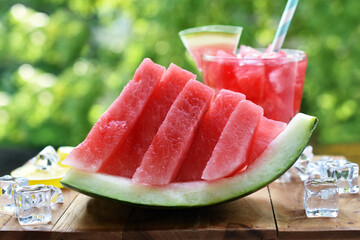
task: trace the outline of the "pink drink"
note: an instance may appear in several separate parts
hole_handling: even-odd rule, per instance
[[[233,55],[221,50],[217,51],[216,55],[203,55],[203,79],[205,84],[214,88],[217,92],[223,88],[239,92],[245,94],[247,99],[250,100],[264,108],[264,115],[268,118],[285,122],[289,122],[294,115],[299,112],[300,108],[303,87],[306,73],[307,61],[307,57],[304,52],[296,50],[282,50],[277,53],[270,53],[266,51],[261,51],[242,45],[238,55]]]

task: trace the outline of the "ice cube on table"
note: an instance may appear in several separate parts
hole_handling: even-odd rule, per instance
[[[42,170],[49,170],[52,166],[52,165],[57,163],[61,160],[60,159],[55,149],[51,146],[47,146],[32,159],[33,162],[37,168],[37,169]]]
[[[280,183],[287,183],[291,182],[292,175],[290,170],[287,171],[277,179],[276,178],[275,182]]]
[[[358,164],[351,162],[346,159],[335,159],[337,160],[326,161],[325,164],[326,170],[325,172],[327,177],[336,179],[338,184],[339,192],[341,194],[346,193],[355,194],[359,192],[358,178],[359,174],[359,168]]]
[[[301,154],[297,161],[295,162],[294,167],[294,168],[302,181],[303,181],[309,178],[307,170],[310,162],[313,160],[314,155],[312,146],[308,145]]]
[[[5,175],[5,176],[0,177],[0,187],[1,191],[0,198],[0,213],[9,214],[13,214],[15,209],[14,199],[13,192],[14,194],[14,189],[19,186],[27,186],[28,184],[28,179],[20,177],[13,177],[9,175]]]
[[[315,161],[310,161],[307,167],[303,181],[307,179],[310,179],[327,178],[326,169],[327,169],[325,164],[329,161],[332,161],[333,159],[329,157],[324,157],[320,159]]]
[[[17,187],[14,191],[14,197],[16,208],[16,212],[15,214],[18,220],[21,225],[44,224],[51,222],[51,205],[58,203],[63,202],[61,190],[55,187],[51,186],[46,186],[42,184],[29,186]]]
[[[64,201],[63,202],[63,197],[61,189],[58,188],[53,186],[48,186],[51,190],[51,205],[54,205],[59,203],[63,203]]]
[[[337,183],[336,179],[324,178],[318,179],[309,179],[304,182],[304,207],[306,215],[310,218],[321,217],[337,217],[339,210],[339,195]]]

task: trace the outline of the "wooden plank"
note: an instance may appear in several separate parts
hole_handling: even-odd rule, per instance
[[[12,217],[12,215],[8,214],[0,214],[0,230]]]
[[[134,208],[126,224],[123,235],[123,239],[189,239],[192,235],[193,230],[193,226],[198,214],[199,209],[160,209],[138,208]]]
[[[303,206],[303,198],[304,188],[303,183],[298,178],[294,178],[295,180],[289,183],[279,183],[275,182],[269,185],[269,188],[278,229],[278,238],[283,239],[345,239],[343,238],[352,239],[350,238],[358,239],[360,236],[360,203],[359,194],[351,195],[340,195],[339,210],[339,214],[337,218],[307,218]]]
[[[215,206],[200,209],[199,216],[195,228],[198,231],[203,234],[204,239],[216,239],[220,238],[227,239],[235,239],[239,238],[250,239],[276,239],[276,228],[267,187],[262,189],[248,196],[232,202]]]
[[[123,239],[234,239],[238,238],[255,239],[276,239],[276,229],[267,187],[257,192],[239,200],[224,204],[198,209],[162,210],[147,209],[135,208],[132,213],[126,225],[123,235]]]
[[[55,225],[52,231],[55,232],[53,238],[62,238],[65,236],[76,236],[79,238],[96,239],[96,237],[106,237],[106,239],[118,239],[122,237],[122,232],[124,228],[124,225],[131,211],[131,207],[115,202],[97,199],[86,196],[80,193]],[[63,235],[64,231],[67,234]],[[73,232],[75,234],[68,234]]]

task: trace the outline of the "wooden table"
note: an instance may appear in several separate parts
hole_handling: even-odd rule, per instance
[[[133,207],[113,202],[93,198],[65,189],[63,193],[65,202],[56,206],[53,210],[53,219],[51,224],[23,227],[19,225],[15,217],[7,215],[0,215],[0,239],[119,239],[360,239],[360,194],[352,195],[341,195],[339,217],[330,219],[323,218],[313,219],[307,219],[303,207],[303,185],[297,178],[293,178],[292,183],[279,183],[275,182],[263,189],[244,198],[225,204],[197,209],[169,210],[158,210]]]

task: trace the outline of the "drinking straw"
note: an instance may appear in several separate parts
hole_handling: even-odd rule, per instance
[[[288,0],[283,13],[279,24],[274,38],[270,49],[272,52],[274,51],[278,52],[282,46],[290,24],[296,8],[299,0]]]

